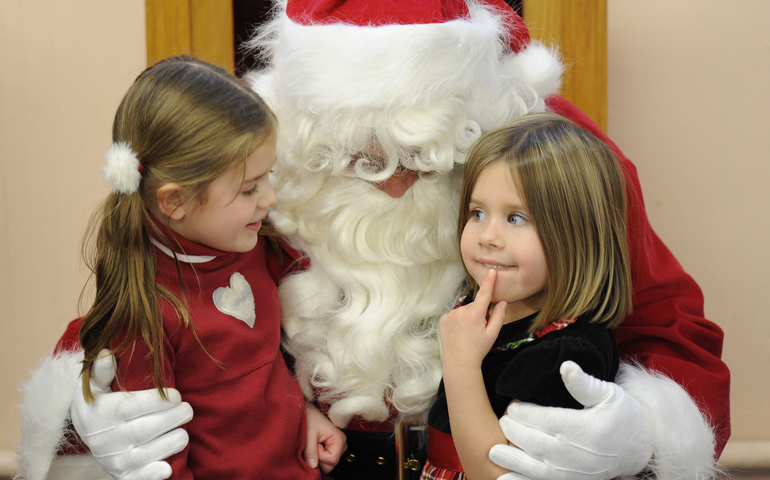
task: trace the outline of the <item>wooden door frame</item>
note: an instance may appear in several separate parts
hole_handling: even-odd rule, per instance
[[[562,95],[588,115],[606,132],[607,122],[607,0],[523,0],[523,16],[529,27],[532,38],[558,46],[567,67],[563,80]],[[146,0],[147,58],[149,64],[172,55],[191,54],[234,72],[235,50],[233,35],[232,0]]]
[[[233,29],[233,12],[231,0],[145,0],[146,16],[147,60],[149,66],[164,58],[182,54],[190,54],[234,73],[235,51]]]
[[[606,132],[607,122],[607,0],[523,0],[523,16],[529,28],[531,37],[542,41],[547,44],[558,46],[566,66],[561,92],[562,96],[573,103],[597,123],[602,130]]]

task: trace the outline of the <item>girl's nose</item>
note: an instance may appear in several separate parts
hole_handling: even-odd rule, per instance
[[[495,227],[492,222],[488,222],[483,228],[481,232],[479,237],[479,241],[480,245],[487,247],[500,247],[502,237],[498,233]]]
[[[262,209],[266,209],[273,206],[277,203],[278,199],[277,195],[270,184],[268,184],[268,188],[264,195],[258,203],[258,208]]]

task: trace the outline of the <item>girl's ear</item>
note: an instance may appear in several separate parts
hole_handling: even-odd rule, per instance
[[[179,221],[183,219],[188,212],[185,209],[186,204],[182,202],[183,187],[177,184],[171,183],[164,185],[158,189],[156,196],[158,208],[162,214],[172,220]]]

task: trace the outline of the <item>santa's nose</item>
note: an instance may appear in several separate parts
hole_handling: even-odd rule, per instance
[[[408,191],[418,178],[417,172],[401,167],[399,167],[387,180],[380,182],[375,182],[374,185],[379,189],[394,198],[400,198]]]

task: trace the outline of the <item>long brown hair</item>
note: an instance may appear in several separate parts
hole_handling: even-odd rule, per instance
[[[111,343],[125,333],[116,349],[121,349],[140,339],[146,344],[153,357],[155,384],[164,398],[164,373],[163,333],[159,299],[166,301],[174,308],[185,327],[191,325],[182,290],[181,299],[157,283],[155,253],[148,231],[173,251],[180,251],[156,226],[145,206],[155,199],[158,188],[169,182],[183,186],[182,202],[203,196],[212,181],[233,166],[245,168],[245,161],[253,146],[274,136],[277,123],[274,116],[258,95],[223,69],[185,55],[163,60],[148,68],[139,75],[120,103],[113,124],[113,142],[125,142],[136,155],[143,169],[140,187],[132,194],[110,193],[92,219],[83,244],[84,259],[95,277],[96,289],[95,301],[85,316],[80,331],[80,341],[85,353],[82,370],[83,391],[87,400],[94,400],[89,385],[94,363],[102,349],[114,347]],[[181,273],[177,261],[177,270],[181,286]]]
[[[618,325],[632,310],[632,288],[627,240],[625,178],[615,154],[604,142],[569,120],[554,114],[545,113],[525,116],[509,125],[483,135],[471,150],[464,174],[458,223],[459,239],[469,219],[470,198],[480,173],[490,164],[501,162],[508,167],[541,241],[546,261],[548,279],[542,308],[531,329],[535,331],[556,320],[587,314],[592,322],[603,323],[612,328]],[[479,287],[466,269],[466,275],[475,289]]]

